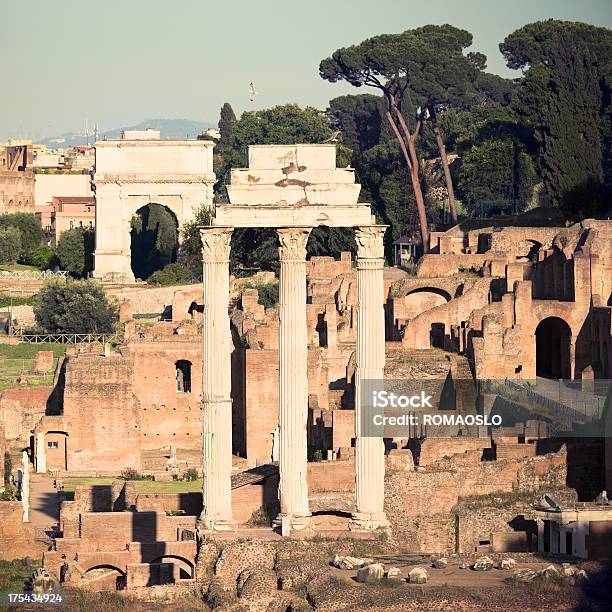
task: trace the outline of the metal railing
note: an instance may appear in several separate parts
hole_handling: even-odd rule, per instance
[[[0,271],[0,278],[8,278],[18,280],[43,280],[60,279],[67,280],[68,276],[68,271],[59,271],[55,272],[49,270],[45,271],[31,270],[14,270],[12,271]]]
[[[14,337],[19,338],[20,342],[32,344],[52,343],[63,344],[96,343],[104,344],[118,339],[117,334],[96,334],[92,333],[82,334],[67,334],[63,333],[55,334],[29,334],[20,332],[15,334]]]

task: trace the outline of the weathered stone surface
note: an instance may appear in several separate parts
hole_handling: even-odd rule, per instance
[[[539,574],[535,571],[530,569],[524,568],[526,569],[522,569],[515,571],[512,575],[512,579],[519,582],[528,583],[533,581]]]
[[[385,577],[389,580],[401,580],[402,578],[401,570],[396,567],[392,567],[387,570]]]
[[[442,569],[448,566],[448,561],[446,558],[442,557],[433,561],[432,566],[433,567],[437,569]]]
[[[516,561],[511,558],[507,558],[509,559],[501,559],[498,563],[497,565],[498,569],[503,570],[512,570],[514,569],[516,565]]]
[[[538,572],[538,577],[545,579],[558,579],[562,574],[558,568],[551,564],[546,567]]]
[[[349,570],[351,569],[360,568],[366,565],[370,565],[374,563],[373,559],[367,558],[361,558],[349,556],[344,556],[336,555],[331,563],[336,567]]]
[[[425,568],[420,567],[416,567],[410,571],[408,575],[408,582],[415,584],[423,584],[427,583],[428,578],[428,574]]]
[[[384,565],[380,563],[372,563],[374,564],[367,565],[359,569],[356,578],[357,582],[361,582],[364,583],[368,582],[372,582],[380,580],[384,577]]]
[[[476,571],[487,571],[492,569],[494,565],[493,560],[489,557],[485,555],[477,559],[471,568]]]
[[[277,577],[275,573],[272,569],[254,567],[256,568],[249,568],[243,571],[238,578],[237,587],[238,596],[242,599],[246,599],[251,601],[271,596],[277,589]]]

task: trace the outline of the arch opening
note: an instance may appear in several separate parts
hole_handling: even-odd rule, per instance
[[[154,559],[150,564],[172,563],[179,570],[174,576],[180,580],[188,580],[194,578],[193,569],[193,564],[186,559],[176,556],[170,555],[166,555]]]
[[[126,588],[127,584],[127,577],[125,571],[115,566],[108,564],[100,564],[93,566],[85,571],[81,578],[87,581],[88,585],[88,589],[98,591],[114,589],[118,591]]]
[[[155,271],[160,270],[167,265],[176,261],[178,249],[178,221],[176,215],[167,207],[156,203],[152,203],[139,208],[133,216],[131,222],[131,267],[135,278],[148,279]]]
[[[564,378],[571,379],[571,353],[570,349],[572,333],[568,324],[562,319],[553,316],[543,319],[538,325],[535,332],[536,344],[536,375],[541,377],[557,379]]]
[[[191,373],[192,365],[190,361],[186,360],[179,360],[175,363],[176,373],[176,390],[180,393],[191,393]]]

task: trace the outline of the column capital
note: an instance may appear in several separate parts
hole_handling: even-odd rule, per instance
[[[306,259],[306,246],[312,227],[291,227],[287,228],[277,228],[280,243],[279,252],[279,259],[282,261],[297,261],[304,262]]]
[[[225,262],[229,261],[230,251],[230,245],[233,228],[231,227],[208,226],[200,228],[200,233],[202,244],[202,254],[204,262]]]
[[[384,259],[384,246],[383,241],[384,235],[388,226],[384,225],[372,225],[370,226],[359,226],[355,227],[355,238],[358,246],[357,253],[358,259]]]

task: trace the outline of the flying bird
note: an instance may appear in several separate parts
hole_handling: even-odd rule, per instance
[[[249,88],[249,98],[251,102],[253,102],[258,92],[255,89],[254,84],[255,83],[251,82]]]
[[[341,132],[342,131],[338,130],[334,132],[333,132],[331,136],[322,143],[334,143],[338,142],[338,137],[340,136]]]

